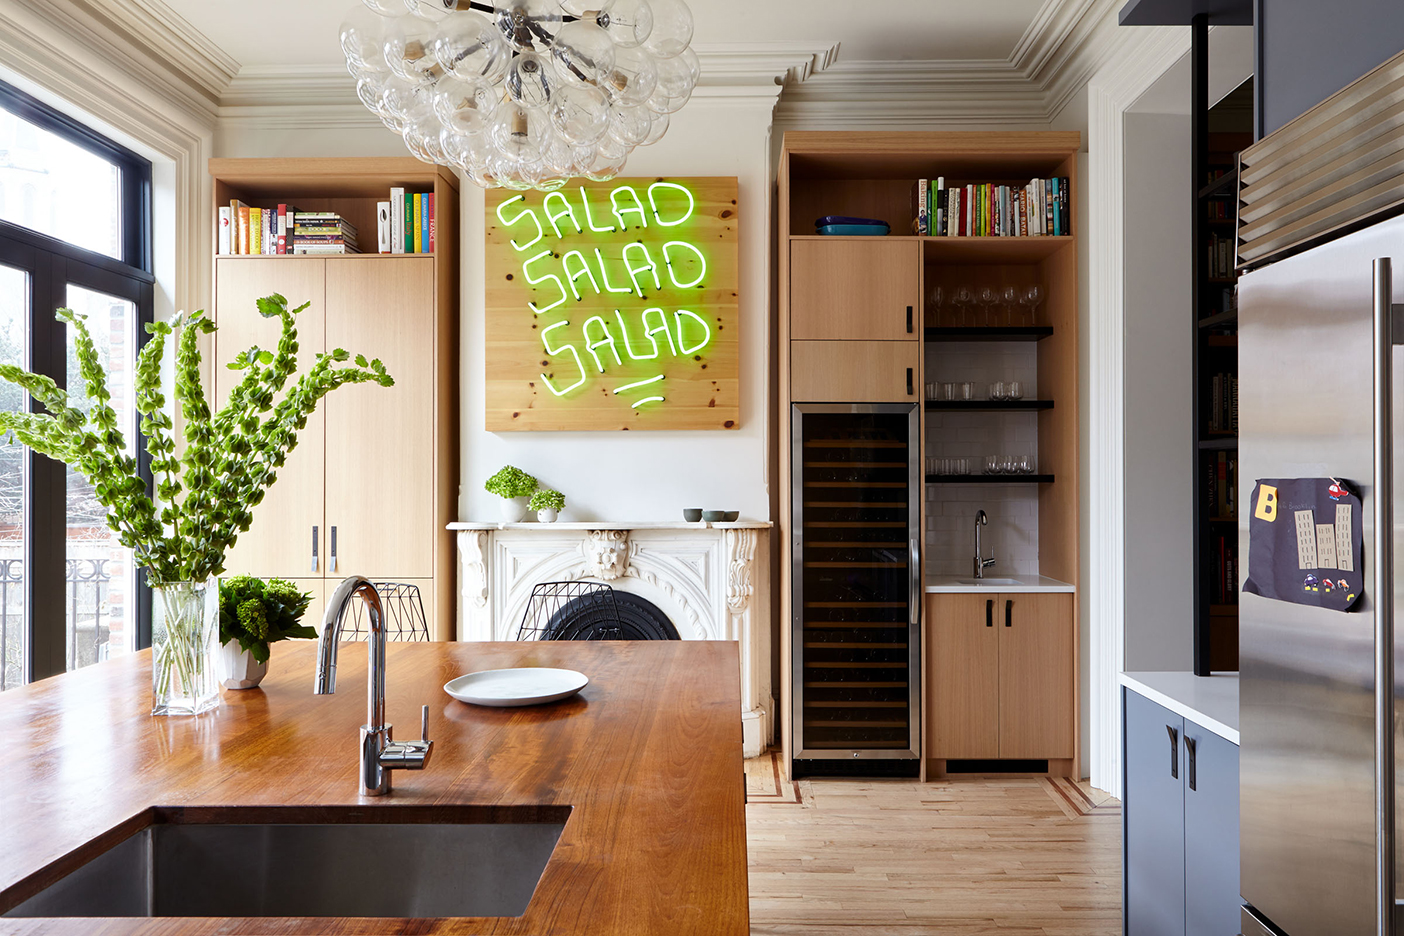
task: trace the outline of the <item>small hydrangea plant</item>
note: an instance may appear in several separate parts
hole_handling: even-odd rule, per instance
[[[528,506],[531,511],[550,510],[561,511],[565,505],[565,499],[563,494],[556,490],[542,488],[532,494]]]
[[[260,663],[268,661],[271,643],[290,638],[315,639],[318,635],[314,628],[299,624],[312,599],[311,593],[301,593],[291,582],[277,578],[265,580],[242,574],[220,582],[219,624],[221,644],[236,641]]]
[[[502,468],[486,481],[485,488],[488,492],[507,499],[530,496],[537,488],[537,479],[518,468],[509,465]]]

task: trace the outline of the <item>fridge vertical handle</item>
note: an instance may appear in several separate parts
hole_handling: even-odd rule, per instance
[[[1373,526],[1374,530],[1375,771],[1377,936],[1394,935],[1395,827],[1394,713],[1393,696],[1394,681],[1393,508],[1393,463],[1392,362],[1394,342],[1391,259],[1378,257],[1374,262],[1373,300],[1374,482]]]
[[[909,542],[910,555],[909,580],[909,623],[914,624],[919,623],[922,576],[921,572],[918,541],[913,537]]]

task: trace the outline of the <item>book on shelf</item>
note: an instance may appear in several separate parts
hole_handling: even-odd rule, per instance
[[[916,180],[912,191],[913,233],[930,236],[1064,236],[1070,232],[1070,216],[1068,208],[1069,183],[1067,178],[1034,179],[1022,186],[997,183],[970,183],[950,187],[944,177]]]
[[[229,206],[221,206],[218,211],[217,252],[222,255],[233,253],[231,247],[231,236],[233,232],[233,209]]]
[[[252,206],[234,198],[228,206],[219,208],[217,250],[220,255],[276,255],[309,253],[299,247],[315,247],[317,253],[329,253],[331,247],[342,248],[334,252],[360,253],[357,228],[350,220],[333,211],[303,211],[285,202],[267,206]],[[432,253],[438,240],[434,193],[408,193],[397,187],[390,190],[390,200],[376,203],[376,246],[379,253]]]
[[[1211,397],[1208,428],[1210,432],[1217,433],[1237,432],[1238,420],[1238,377],[1231,373],[1217,373],[1211,377]]]

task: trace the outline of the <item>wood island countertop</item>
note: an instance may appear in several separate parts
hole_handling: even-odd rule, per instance
[[[738,649],[734,642],[391,643],[388,648],[387,717],[402,738],[417,737],[420,704],[428,703],[433,754],[425,771],[394,771],[391,795],[360,798],[357,785],[357,739],[366,711],[366,655],[360,644],[341,647],[336,695],[316,696],[312,691],[315,643],[298,641],[274,645],[269,673],[260,689],[224,692],[221,708],[198,717],[151,717],[149,650],[0,694],[0,735],[11,753],[0,795],[0,914],[143,825],[152,807],[227,806],[353,806],[391,810],[403,805],[568,806],[573,810],[524,916],[512,918],[407,919],[2,919],[0,931],[23,934],[442,934],[745,935],[749,930]],[[591,682],[576,698],[545,706],[497,709],[452,701],[441,688],[450,678],[472,671],[532,665],[568,667],[586,673]]]

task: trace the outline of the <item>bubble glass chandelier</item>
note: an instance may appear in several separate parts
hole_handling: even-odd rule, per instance
[[[701,70],[691,46],[694,19],[683,0],[366,0],[351,10],[340,30],[341,45],[360,100],[388,127],[401,135],[411,153],[426,162],[456,167],[482,187],[554,190],[576,176],[602,182],[619,174],[634,147],[654,143],[666,133],[670,116],[689,100]]]

